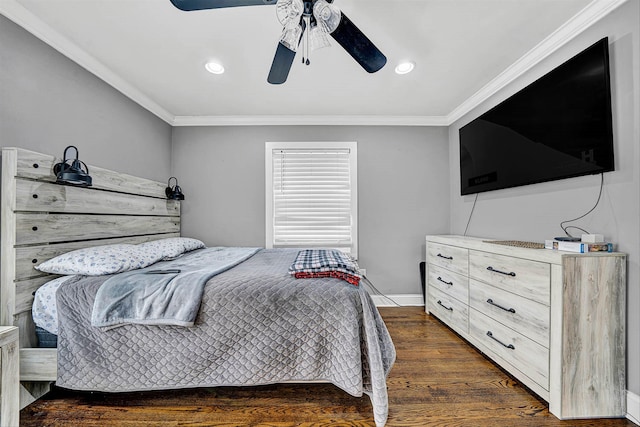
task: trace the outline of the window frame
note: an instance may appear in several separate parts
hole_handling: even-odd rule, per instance
[[[316,149],[320,150],[343,149],[348,149],[349,153],[351,201],[351,217],[352,221],[351,230],[351,234],[352,242],[350,252],[351,256],[357,259],[358,255],[358,198],[357,165],[357,142],[353,141],[316,141],[312,142],[290,141],[284,142],[265,142],[265,232],[266,248],[273,248],[274,232],[274,205],[273,182],[273,150],[302,149],[311,150]]]

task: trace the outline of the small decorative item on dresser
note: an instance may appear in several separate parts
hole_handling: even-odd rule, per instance
[[[166,189],[165,188],[165,193],[168,199],[177,200],[184,200],[185,198],[184,194],[182,192],[181,188],[178,184],[178,181],[176,177],[170,177],[168,181],[168,185]],[[175,186],[171,188],[171,183],[170,185],[172,179],[175,180]]]
[[[62,184],[71,184],[81,186],[92,186],[92,179],[89,174],[89,170],[86,164],[79,160],[79,154],[78,149],[74,146],[69,146],[65,148],[63,155],[63,161],[54,165],[53,167],[53,171],[56,176],[56,182]],[[75,159],[67,159],[67,151],[71,148],[75,149]],[[70,164],[67,161],[72,160]]]

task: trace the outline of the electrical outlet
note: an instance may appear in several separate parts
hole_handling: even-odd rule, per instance
[[[360,273],[364,276],[366,276],[366,269],[362,268],[360,268]]]

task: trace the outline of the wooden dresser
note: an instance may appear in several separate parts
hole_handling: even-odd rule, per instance
[[[542,249],[532,249],[488,243],[482,239],[456,236],[426,236],[427,312],[435,316],[549,403],[549,411],[560,419],[581,418],[624,417],[626,412],[625,365],[626,255],[619,253],[595,253],[583,254]]]

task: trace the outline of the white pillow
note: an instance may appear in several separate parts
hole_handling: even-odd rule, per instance
[[[40,271],[54,274],[67,275],[85,275],[94,276],[112,274],[123,272],[146,267],[159,260],[141,252],[137,245],[127,244],[114,244],[108,245],[98,246],[75,250],[58,256],[42,263],[34,268]]]
[[[172,238],[168,238],[156,240],[139,244],[138,247],[144,256],[151,258],[157,258],[157,260],[170,260],[175,258],[184,253],[205,247],[206,245],[201,241],[197,239],[182,237],[174,237]]]
[[[58,323],[57,308],[56,293],[58,288],[66,281],[76,276],[62,276],[48,282],[43,285],[35,292],[32,310],[32,315],[35,325],[40,327],[53,334],[58,334]]]

